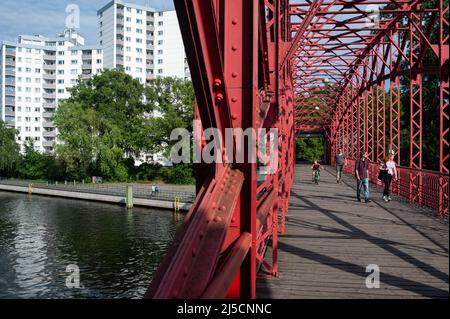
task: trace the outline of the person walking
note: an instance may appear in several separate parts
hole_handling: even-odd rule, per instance
[[[396,164],[394,160],[393,159],[393,154],[388,154],[384,162],[382,162],[382,167],[380,167],[380,173],[382,169],[383,170],[386,171],[382,175],[382,180],[384,183],[383,199],[386,203],[392,200],[390,194],[390,185],[393,178],[396,182],[398,177],[397,173]]]
[[[361,202],[361,188],[364,187],[364,194],[365,202],[367,203],[371,202],[370,198],[369,187],[369,168],[368,153],[364,151],[360,153],[360,158],[356,161],[355,168],[355,173],[357,181],[357,185],[356,194],[358,202]]]
[[[342,148],[339,148],[339,150],[338,154],[335,155],[336,167],[336,173],[337,183],[340,183],[342,175],[343,168],[346,164],[347,166],[347,160]]]

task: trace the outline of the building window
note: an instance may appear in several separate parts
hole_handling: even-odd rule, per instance
[[[136,28],[136,33],[141,34],[143,33],[143,30],[138,28],[137,30]]]
[[[161,55],[163,54],[163,50],[159,49],[161,50],[158,50],[158,54],[162,54]]]
[[[64,56],[64,51],[58,51],[58,55],[60,56]]]
[[[126,20],[127,22],[131,22],[131,18],[129,17],[127,17]]]
[[[97,59],[96,62],[97,64],[101,64],[102,62],[102,60],[101,59]]]
[[[71,69],[71,73],[72,75],[76,75],[77,73],[77,69]]]
[[[35,71],[35,73],[40,73],[40,68],[36,68]]]
[[[58,74],[60,75],[64,75],[64,70],[58,70]]]
[[[163,45],[163,40],[158,40],[158,45]]]
[[[79,61],[75,60],[72,60],[71,63],[73,65],[77,65],[78,63],[77,62]]]
[[[158,31],[158,35],[161,36],[163,35],[163,31]]]
[[[130,27],[126,27],[126,31],[129,32],[133,31],[132,30],[132,28]]]
[[[143,20],[141,19],[136,19],[136,23],[138,24],[142,24],[143,22]]]
[[[58,60],[58,65],[64,65],[65,64],[63,60],[59,61]]]
[[[159,21],[158,24],[158,26],[163,26],[163,21]]]
[[[143,43],[143,40],[139,38],[136,38],[136,43]]]
[[[58,84],[64,84],[64,80],[63,79],[59,79],[61,80],[58,80]]]
[[[162,74],[163,72],[163,70],[162,69],[158,69],[158,74]]]
[[[58,93],[60,94],[64,94],[65,90],[63,89],[58,89]]]
[[[158,59],[158,64],[163,64],[163,60],[162,59]]]

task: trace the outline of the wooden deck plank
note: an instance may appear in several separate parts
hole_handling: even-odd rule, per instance
[[[372,203],[358,203],[355,198],[354,179],[350,176],[344,176],[343,183],[337,185],[332,169],[328,167],[322,172],[320,185],[314,185],[310,180],[309,166],[298,165],[290,203],[290,207],[286,220],[286,234],[279,237],[279,278],[257,278],[257,297],[262,298],[449,298],[449,232],[448,223],[444,223],[430,216],[425,210],[396,197],[392,202],[386,203],[381,200],[381,193],[371,185]],[[367,274],[365,267],[371,263],[380,266],[380,289],[368,289],[365,284]],[[270,261],[270,246],[266,255]]]

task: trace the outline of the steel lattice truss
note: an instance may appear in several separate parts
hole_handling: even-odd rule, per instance
[[[329,144],[328,158],[332,158],[338,148],[344,148],[352,161],[362,149],[368,150],[375,170],[378,162],[389,150],[395,154],[396,161],[400,163],[401,97],[409,93],[410,107],[409,168],[401,168],[400,182],[395,185],[397,192],[419,203],[433,207],[441,214],[448,214],[448,92],[448,2],[436,1],[430,6],[421,6],[421,1],[407,0],[332,1],[328,0],[299,1],[277,0],[174,0],[185,45],[196,95],[196,118],[201,120],[200,131],[213,127],[219,129],[224,138],[226,128],[278,129],[278,150],[266,150],[271,160],[278,159],[277,172],[258,178],[258,164],[247,161],[241,164],[232,161],[225,147],[219,155],[224,161],[217,163],[201,163],[196,165],[198,195],[164,260],[155,275],[145,297],[152,298],[255,298],[257,274],[277,276],[277,235],[284,232],[285,220],[294,173],[295,135],[307,133],[324,134]],[[439,85],[440,134],[440,173],[430,173],[422,170],[422,101],[423,79],[430,76],[439,78]],[[199,148],[205,150],[207,142],[202,133],[195,139]],[[271,136],[258,137],[258,145],[266,145]],[[235,138],[227,150],[243,147]],[[405,90],[400,81],[409,78],[409,87]],[[434,63],[423,63],[430,54]],[[271,259],[265,252],[270,245]]]

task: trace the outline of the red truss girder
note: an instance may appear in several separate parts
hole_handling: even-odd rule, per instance
[[[448,118],[448,3],[438,0],[426,7],[418,0],[397,1],[393,0],[345,1],[291,1],[290,6],[292,33],[294,39],[300,39],[290,50],[292,57],[294,89],[296,96],[295,114],[297,131],[304,127],[321,126],[324,132],[328,132],[331,146],[330,155],[334,154],[338,148],[343,148],[350,158],[356,158],[360,150],[368,150],[370,160],[375,162],[382,159],[391,151],[395,160],[400,163],[400,119],[401,94],[410,94],[409,141],[409,166],[412,170],[407,180],[402,175],[403,183],[409,184],[409,200],[424,204],[426,187],[423,180],[422,166],[423,135],[428,133],[423,131],[422,101],[423,75],[440,77],[440,105],[435,105],[440,111],[440,174],[438,185],[440,214],[448,214],[448,161],[449,157]],[[437,64],[425,66],[422,62],[427,50],[436,57]],[[407,77],[411,80],[408,88],[400,88],[400,77]],[[378,6],[379,19],[375,19],[369,6]],[[329,92],[328,100],[321,100],[324,89]],[[438,30],[439,38],[430,36]]]
[[[272,158],[278,156],[278,168],[269,174],[258,173],[256,163],[248,162],[249,154],[245,154],[246,162],[225,164],[196,164],[198,195],[164,260],[160,266],[146,294],[147,298],[254,298],[256,293],[256,274],[276,276],[278,272],[277,261],[277,240],[278,232],[284,233],[285,220],[294,172],[295,134],[291,64],[289,59],[281,68],[280,62],[290,44],[288,2],[283,0],[249,1],[231,0],[176,0],[175,5],[185,45],[196,96],[196,118],[201,120],[202,129],[217,128],[222,131],[222,140],[226,128],[278,129],[278,151],[272,155],[270,147],[265,150]],[[265,260],[265,254],[269,245],[272,252],[271,264]],[[204,150],[206,142],[202,133],[197,145]],[[224,149],[220,156],[224,162],[228,152]],[[233,140],[232,149],[239,148],[237,140]],[[270,136],[266,135],[263,139],[269,140]],[[223,139],[220,145],[227,145]]]
[[[255,298],[257,273],[277,276],[277,232],[283,233],[294,171],[295,134],[321,134],[326,137],[327,158],[333,160],[337,148],[343,148],[351,160],[356,158],[360,150],[367,150],[372,161],[380,160],[389,152],[393,152],[396,160],[400,162],[400,112],[401,94],[410,94],[409,168],[402,168],[401,184],[409,187],[407,194],[411,200],[436,207],[440,214],[448,214],[449,137],[448,76],[448,5],[438,0],[430,7],[421,7],[421,0],[247,0],[174,0],[178,15],[196,95],[196,118],[201,120],[201,128],[218,128],[223,134],[226,128],[278,128],[278,152],[270,155],[278,159],[277,171],[257,179],[257,164],[247,162],[240,164],[196,164],[197,187],[198,197],[177,234],[175,241],[155,275],[145,297],[160,298]],[[440,82],[440,147],[440,173],[432,176],[437,181],[437,205],[424,195],[430,179],[422,169],[422,101],[423,75],[439,76]],[[437,65],[426,65],[422,63],[427,50],[437,58]],[[400,77],[409,77],[411,86],[407,89],[400,86]],[[203,150],[207,144],[201,133],[195,142]],[[267,262],[265,255],[268,246],[272,246],[272,264]],[[438,40],[430,35],[438,28]],[[373,6],[378,6],[378,16],[374,16]],[[231,148],[239,148],[238,142],[234,140]],[[224,148],[219,156],[226,157],[227,153]]]

